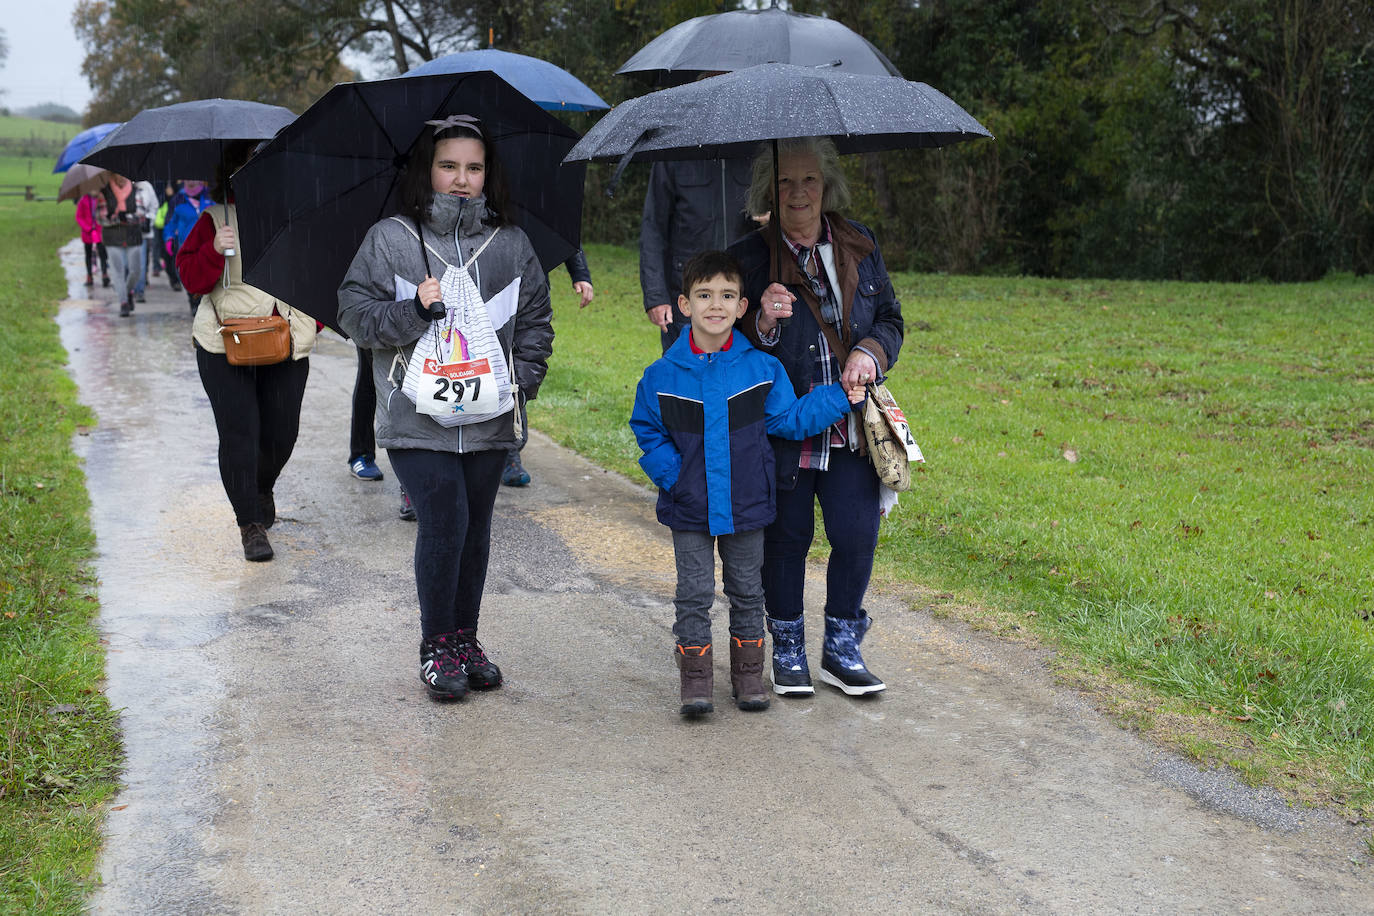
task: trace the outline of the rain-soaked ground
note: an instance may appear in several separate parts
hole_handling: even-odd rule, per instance
[[[79,285],[80,246],[62,251],[72,296],[58,317],[75,381],[100,422],[76,439],[91,491],[110,701],[120,709],[128,758],[125,785],[110,812],[94,912],[142,914],[600,912],[1171,913],[1374,913],[1374,873],[1360,832],[1331,816],[1299,810],[1157,750],[1117,728],[1047,676],[1042,657],[913,610],[900,594],[873,595],[867,657],[891,689],[865,702],[829,691],[748,714],[731,707],[724,658],[717,660],[716,715],[696,725],[678,719],[671,642],[672,549],[645,489],[600,471],[537,435],[525,454],[535,485],[501,493],[481,637],[508,677],[503,689],[444,706],[427,700],[417,680],[417,618],[410,564],[415,526],[398,519],[396,481],[358,482],[345,469],[354,360],[351,344],[327,333],[312,358],[299,445],[278,486],[273,563],[246,564],[217,472],[215,427],[194,365],[187,303],[160,278],[131,318]],[[808,591],[812,619],[820,616],[818,589]]]

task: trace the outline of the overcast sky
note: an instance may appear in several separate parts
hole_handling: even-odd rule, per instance
[[[5,0],[5,16],[0,17],[0,27],[5,30],[9,54],[0,75],[0,89],[5,90],[2,104],[14,110],[45,102],[53,102],[65,105],[81,113],[89,102],[90,90],[80,71],[84,51],[76,36],[70,19],[77,0]]]

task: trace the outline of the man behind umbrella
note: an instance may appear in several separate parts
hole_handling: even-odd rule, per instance
[[[640,275],[644,306],[648,319],[660,328],[662,349],[665,353],[689,322],[672,304],[679,300],[683,267],[690,258],[703,250],[724,249],[757,228],[746,208],[750,179],[750,161],[740,160],[665,161],[653,163],[643,209],[640,238]]]

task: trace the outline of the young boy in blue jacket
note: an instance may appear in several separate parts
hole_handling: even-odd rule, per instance
[[[664,355],[647,368],[638,386],[630,424],[643,453],[639,464],[658,487],[657,518],[672,530],[677,574],[674,633],[680,678],[682,716],[697,716],[712,712],[713,670],[710,615],[715,593],[714,560],[718,549],[722,565],[724,591],[730,602],[730,668],[733,699],[741,710],[766,710],[770,703],[763,681],[764,598],[761,580],[763,529],[776,517],[774,459],[768,436],[802,440],[840,420],[864,395],[861,386],[848,393],[838,384],[822,386],[797,399],[780,361],[751,345],[733,326],[746,310],[739,264],[725,251],[707,251],[692,258],[684,269],[678,307],[690,320],[690,333],[680,335]]]

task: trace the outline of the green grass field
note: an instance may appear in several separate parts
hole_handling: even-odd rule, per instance
[[[117,786],[120,755],[116,719],[100,690],[105,660],[93,622],[97,607],[90,561],[93,543],[84,475],[69,445],[76,428],[93,422],[90,413],[78,404],[53,315],[67,290],[54,251],[74,236],[73,205],[0,197],[0,384],[0,913],[81,913],[100,847],[104,808]],[[45,176],[53,161],[0,157],[0,184],[22,182],[33,168],[55,192],[60,176]]]
[[[33,165],[34,173],[45,175],[50,173],[55,160],[68,141],[83,129],[80,125],[59,123],[15,116],[0,116],[0,155],[7,158],[12,156],[31,157],[36,160]],[[3,180],[8,183],[11,178],[7,177]],[[46,158],[46,166],[40,161]]]
[[[1208,762],[1230,763],[1253,781],[1269,782],[1303,799],[1374,815],[1374,487],[1374,282],[1347,278],[1296,286],[1141,283],[901,275],[894,276],[908,326],[905,346],[890,382],[928,459],[891,520],[883,523],[877,571],[881,579],[908,592],[914,605],[956,615],[1000,634],[1054,646],[1063,674],[1129,723]],[[641,367],[658,355],[657,336],[641,314],[634,252],[589,246],[599,299],[582,313],[560,301],[550,375],[531,411],[531,423],[606,465],[645,482],[627,420]]]

